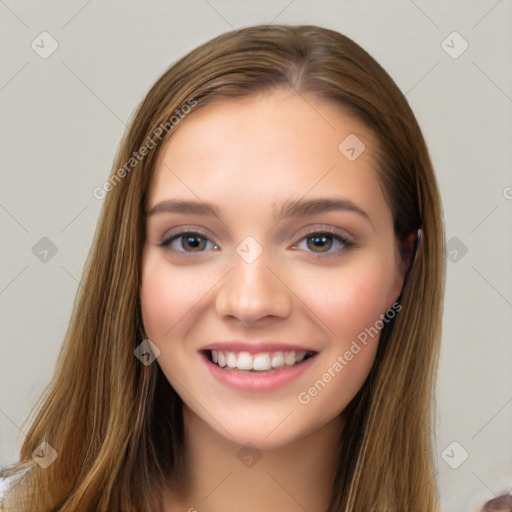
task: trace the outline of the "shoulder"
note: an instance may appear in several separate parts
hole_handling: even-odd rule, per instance
[[[0,511],[3,511],[2,505],[4,505],[4,500],[8,489],[25,473],[9,476],[5,476],[2,471],[3,467],[0,465]]]
[[[12,478],[8,477],[6,478],[1,476],[1,467],[0,469],[0,510],[2,510],[3,501],[7,490],[9,488],[12,483]]]
[[[0,503],[2,503],[2,498],[4,497],[7,490],[13,482],[14,478],[12,477],[6,477],[2,476],[2,468],[0,465]]]

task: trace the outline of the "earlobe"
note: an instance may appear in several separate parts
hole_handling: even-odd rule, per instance
[[[417,252],[422,239],[422,230],[420,229],[411,233],[402,244],[399,256],[401,260],[399,269],[398,269],[395,283],[389,302],[388,307],[394,303],[397,302],[402,293],[409,274],[416,259]]]
[[[407,276],[415,262],[419,248],[419,247],[422,242],[423,236],[423,232],[420,227],[417,231],[410,234],[406,242],[407,244],[407,250],[409,255],[407,269],[405,276],[406,279]]]
[[[419,247],[422,241],[423,233],[421,227],[419,229],[409,234],[403,245],[403,253],[401,273],[401,280],[402,282],[399,295],[401,295],[404,286],[410,272],[416,260],[417,255]]]

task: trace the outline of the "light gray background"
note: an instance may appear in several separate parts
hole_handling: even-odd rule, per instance
[[[331,1],[277,0],[241,1],[217,0],[104,2],[98,1],[62,2],[0,1],[0,80],[2,185],[0,189],[1,256],[0,295],[2,333],[0,359],[0,466],[16,460],[27,414],[51,376],[72,309],[73,302],[102,203],[91,192],[107,179],[117,147],[134,108],[169,64],[203,42],[230,29],[262,23],[315,24],[335,29],[354,39],[381,63],[407,96],[427,139],[443,197],[448,249],[446,304],[438,392],[436,448],[444,512],[473,511],[486,499],[512,488],[512,265],[512,58],[512,4],[511,0],[449,1]],[[40,33],[47,30],[60,46],[47,60],[40,57],[31,47],[32,40],[42,46]],[[32,246],[46,236],[57,246],[57,253],[44,264],[32,253]],[[457,31],[470,47],[455,59],[447,53],[458,54],[465,43],[451,33]]]

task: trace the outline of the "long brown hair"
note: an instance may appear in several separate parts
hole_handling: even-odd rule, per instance
[[[141,254],[145,238],[145,211],[148,192],[157,157],[165,141],[178,127],[185,104],[197,109],[214,101],[224,101],[275,88],[290,87],[300,94],[309,93],[347,107],[378,138],[380,178],[392,211],[397,242],[402,243],[411,233],[422,232],[415,257],[400,296],[401,312],[382,330],[375,362],[363,387],[345,410],[346,422],[341,440],[341,451],[329,510],[339,512],[429,512],[439,510],[431,432],[434,416],[434,389],[440,342],[444,273],[442,212],[437,185],[425,141],[406,99],[384,69],[356,43],[335,31],[313,26],[252,26],[224,34],[197,48],[169,68],[153,86],[138,109],[120,147],[108,184],[102,190],[108,191],[54,377],[41,399],[20,453],[20,462],[11,466],[6,475],[26,470],[7,495],[6,510],[29,511],[161,511],[165,482],[176,481],[182,475],[184,438],[181,400],[156,364],[144,365],[133,354],[145,336],[140,310]],[[57,459],[44,470],[30,455],[45,440],[59,453]],[[143,145],[147,150],[143,158],[131,160]],[[165,126],[166,136],[155,137]]]

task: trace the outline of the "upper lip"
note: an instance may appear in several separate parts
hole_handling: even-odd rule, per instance
[[[262,352],[295,351],[318,352],[304,345],[275,341],[251,341],[231,340],[229,341],[219,341],[213,342],[201,348],[200,351],[223,350],[237,352],[248,352],[253,354]]]

